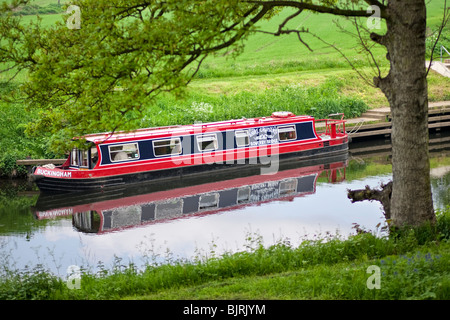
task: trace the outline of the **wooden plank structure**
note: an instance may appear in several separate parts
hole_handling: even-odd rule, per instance
[[[51,164],[58,165],[62,164],[67,160],[65,159],[26,159],[22,160],[17,160],[16,163],[18,165],[33,166]]]
[[[356,125],[352,129],[351,125],[347,125],[347,130],[351,139],[360,141],[366,138],[378,138],[381,136],[389,137],[391,133],[391,121],[392,119],[388,108],[383,108],[377,111],[372,110],[361,117],[359,123],[357,119],[352,119],[352,123]],[[429,111],[428,128],[438,131],[446,128],[450,128],[450,101],[443,101],[445,102],[429,103]],[[378,122],[366,124],[363,123],[368,122],[373,122],[373,118],[376,113],[379,119]],[[387,119],[384,121],[381,119]]]
[[[392,152],[392,147],[390,141],[381,144],[365,146],[357,143],[350,144],[349,154],[353,157],[362,158],[371,157],[375,154],[378,156],[390,156]],[[450,136],[445,136],[443,137],[434,137],[429,140],[429,152],[441,152],[444,150],[450,151]]]
[[[32,168],[36,166],[46,165],[49,164],[57,165],[61,165],[68,159],[25,159],[21,160],[16,160],[16,164],[18,165],[25,166],[29,175],[30,174],[32,173]]]

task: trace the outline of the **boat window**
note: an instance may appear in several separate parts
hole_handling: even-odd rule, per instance
[[[175,218],[181,216],[183,211],[183,206],[184,204],[183,199],[173,199],[168,201],[157,203],[156,202],[155,215],[157,220]]]
[[[78,213],[72,215],[73,223],[74,227],[80,231],[82,231],[88,233],[96,233],[100,231],[100,222],[101,220],[99,214],[95,211],[91,210],[91,211],[78,212]]]
[[[97,147],[92,147],[91,150],[91,161],[90,168],[94,168],[99,160]]]
[[[182,151],[181,140],[180,138],[173,138],[171,139],[167,139],[163,140],[153,141],[153,145],[154,151],[155,156],[159,156],[172,155],[181,154]]]
[[[280,182],[279,190],[280,194],[281,195],[285,195],[292,194],[296,193],[297,189],[297,184],[298,180],[296,179],[288,179],[290,180],[285,180]]]
[[[208,151],[217,149],[218,147],[217,137],[216,134],[208,134],[210,135],[197,136],[198,147],[200,151]]]
[[[130,144],[114,145],[110,145],[109,148],[110,157],[112,162],[115,162],[129,160],[136,160],[140,158],[139,153],[138,144],[136,143],[128,143]]]
[[[250,193],[251,191],[249,186],[245,186],[238,189],[237,200],[238,204],[245,203],[249,201],[250,201]]]
[[[79,162],[79,166],[82,167],[88,168],[89,166],[89,162],[88,164],[89,159],[88,154],[88,150],[80,150],[79,156],[80,154]]]
[[[70,166],[79,167],[90,168],[94,168],[97,163],[99,158],[98,155],[98,151],[96,147],[91,147],[89,151],[89,149],[83,149],[73,148],[70,155]]]
[[[296,130],[294,125],[290,126],[279,127],[278,131],[279,135],[279,140],[282,141],[291,140],[296,139]]]
[[[70,163],[71,166],[79,166],[78,151],[78,149],[77,148],[73,148],[71,152],[71,156]]]
[[[248,130],[239,130],[235,132],[236,139],[236,143],[238,147],[248,146],[249,144],[249,135]]]
[[[219,195],[218,193],[214,193],[212,194],[204,194],[200,196],[199,203],[199,210],[209,209],[213,208],[217,208],[219,204]]]

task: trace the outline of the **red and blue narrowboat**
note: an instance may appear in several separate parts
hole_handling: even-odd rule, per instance
[[[51,219],[63,216],[72,216],[72,222],[75,230],[86,233],[100,233],[123,230],[128,228],[179,219],[209,215],[275,201],[291,201],[296,198],[314,194],[316,190],[316,184],[319,177],[329,183],[338,183],[344,180],[347,163],[347,153],[317,160],[298,161],[294,159],[283,161],[280,166],[280,171],[270,176],[259,175],[257,170],[235,170],[225,176],[218,175],[184,180],[180,183],[170,184],[146,183],[137,188],[126,188],[73,193],[69,197],[65,194],[40,194],[33,212],[37,219]]]
[[[119,187],[156,180],[176,179],[188,175],[210,174],[222,170],[238,169],[244,165],[258,166],[263,174],[272,174],[277,172],[280,159],[296,157],[303,159],[325,157],[348,152],[348,139],[343,118],[317,120],[312,116],[295,115],[290,112],[275,112],[268,117],[232,120],[217,122],[140,129],[129,132],[122,132],[91,134],[78,138],[86,141],[86,148],[74,148],[63,165],[59,166],[46,165],[33,168],[32,178],[42,192],[70,192]],[[316,130],[319,126],[324,131]]]

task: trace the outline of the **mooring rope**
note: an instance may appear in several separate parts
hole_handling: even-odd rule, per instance
[[[362,126],[365,122],[365,121],[366,120],[362,119],[348,132],[347,133],[348,135],[355,134]]]

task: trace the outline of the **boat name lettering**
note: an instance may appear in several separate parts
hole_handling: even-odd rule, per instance
[[[64,209],[57,209],[48,211],[40,212],[37,214],[40,219],[49,219],[61,216],[70,215],[74,214],[73,213],[73,209],[71,208],[66,208]]]
[[[249,133],[250,141],[250,146],[257,146],[278,143],[278,128],[275,126],[268,126],[270,127],[252,128]]]
[[[42,169],[38,168],[40,169],[37,169],[36,174],[41,175],[54,177],[65,178],[71,178],[71,172],[63,171],[57,171]]]

